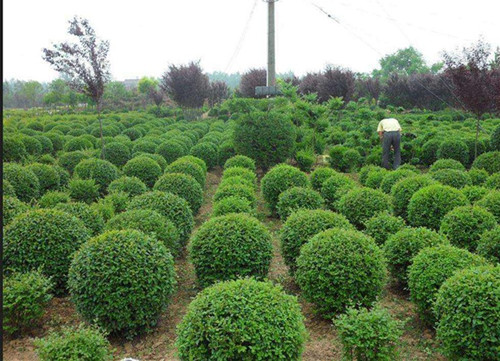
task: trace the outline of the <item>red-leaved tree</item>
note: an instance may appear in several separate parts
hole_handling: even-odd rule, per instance
[[[208,96],[209,88],[209,78],[203,71],[198,62],[190,62],[189,64],[177,66],[178,65],[170,65],[168,70],[163,75],[161,81],[160,86],[170,98],[182,107],[193,108],[199,108],[203,106],[205,100]]]
[[[265,69],[251,69],[243,74],[240,81],[239,88],[239,93],[244,97],[250,97],[255,98],[255,88],[258,86],[265,86],[267,81],[267,73]]]
[[[355,86],[355,79],[354,74],[352,71],[338,67],[331,67],[329,65],[323,73],[318,85],[318,97],[319,101],[324,102],[333,97],[342,97],[345,104],[347,104],[353,97]]]

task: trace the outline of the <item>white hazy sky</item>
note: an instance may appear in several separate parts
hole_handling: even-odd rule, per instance
[[[75,15],[87,18],[95,29],[99,37],[110,41],[110,61],[113,78],[117,80],[147,76],[159,77],[171,63],[177,64],[199,59],[205,71],[243,72],[252,67],[265,67],[267,59],[267,4],[261,0],[84,0],[4,0],[3,27],[3,79],[15,79],[49,81],[59,76],[41,59],[42,49],[67,38],[68,21]],[[300,76],[309,71],[318,71],[328,64],[344,66],[360,72],[368,72],[377,67],[380,56],[411,45],[422,52],[429,63],[440,61],[442,50],[450,50],[469,45],[481,36],[496,47],[500,45],[500,0],[287,0],[281,0],[276,3],[276,67],[278,73],[291,70]],[[319,11],[313,4],[321,6],[340,21],[340,25]],[[237,47],[255,3],[255,9],[242,43]]]

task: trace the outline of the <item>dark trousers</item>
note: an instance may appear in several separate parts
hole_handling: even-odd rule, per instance
[[[387,169],[390,169],[389,164],[389,157],[390,151],[392,146],[394,150],[394,158],[393,169],[397,169],[401,164],[401,160],[400,141],[401,135],[399,131],[392,131],[388,132],[384,132],[383,137],[382,145],[383,149],[382,160],[382,166]]]

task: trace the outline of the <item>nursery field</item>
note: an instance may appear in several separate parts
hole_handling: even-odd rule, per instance
[[[478,123],[472,115],[456,111],[431,112],[393,108],[381,109],[366,101],[344,104],[337,98],[321,105],[311,96],[300,97],[291,89],[285,89],[284,96],[271,99],[230,99],[195,119],[177,108],[155,108],[145,111],[103,113],[102,126],[94,113],[48,114],[41,111],[5,111],[3,121],[3,300],[4,328],[3,356],[5,360],[42,360],[67,359],[76,354],[80,360],[120,360],[126,357],[147,360],[500,360],[500,119],[487,115]],[[378,122],[385,117],[396,117],[402,125],[402,166],[395,170],[381,168],[381,147],[376,130]]]

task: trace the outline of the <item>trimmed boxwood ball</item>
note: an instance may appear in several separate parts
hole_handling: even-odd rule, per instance
[[[134,229],[142,232],[162,242],[173,255],[176,255],[180,247],[179,242],[179,233],[173,222],[156,211],[149,209],[138,209],[124,212],[117,215],[112,218],[106,223],[105,230],[119,230]]]
[[[491,190],[490,192],[486,194],[483,198],[476,202],[475,205],[482,207],[486,209],[495,216],[496,219],[499,224],[500,222],[500,190]]]
[[[257,183],[257,177],[255,173],[250,170],[246,168],[240,167],[232,167],[225,170],[224,170],[222,178],[223,181],[229,178],[236,177],[241,177],[245,179],[250,182],[256,187]]]
[[[380,186],[385,176],[385,175],[390,172],[386,169],[377,169],[370,171],[367,175],[365,183],[365,186],[374,189],[378,189]]]
[[[103,231],[104,225],[104,220],[100,214],[97,211],[86,204],[81,202],[73,202],[71,203],[62,203],[55,206],[55,209],[63,211],[76,217],[82,221],[87,228],[91,231],[91,235],[93,236],[97,235]]]
[[[237,155],[228,159],[224,164],[224,169],[227,169],[233,167],[241,167],[246,168],[254,172],[256,171],[256,167],[255,162],[254,160],[246,156],[242,155]]]
[[[29,210],[29,206],[19,200],[15,197],[9,196],[4,196],[2,199],[3,205],[3,209],[2,216],[3,226],[5,226],[11,222],[15,217]]]
[[[460,191],[452,187],[443,185],[436,184],[419,189],[411,198],[408,207],[408,220],[410,225],[417,227],[421,226],[436,230],[440,227],[441,221],[448,212],[457,207],[467,205],[468,201]]]
[[[229,186],[238,185],[244,185],[254,189],[256,192],[257,190],[257,185],[251,181],[247,178],[244,178],[240,176],[234,176],[230,177],[227,177],[223,178],[219,184],[219,187]]]
[[[478,241],[477,252],[480,255],[491,261],[493,264],[500,263],[500,225],[491,230],[484,232],[480,237]]]
[[[150,158],[145,156],[140,156],[134,158],[130,160],[124,165],[123,170],[124,174],[130,177],[137,177],[149,187],[153,187],[157,179],[162,175],[162,171],[160,167],[157,162]]]
[[[198,282],[201,287],[206,287],[218,281],[232,280],[237,278],[251,276],[261,279],[266,277],[269,269],[272,253],[271,235],[265,226],[255,218],[245,214],[230,214],[213,218],[203,224],[194,235],[191,241],[189,251],[195,270]]]
[[[227,160],[236,155],[236,152],[234,148],[234,144],[232,140],[227,140],[220,144],[218,148],[218,165],[223,166]]]
[[[15,198],[17,198],[14,187],[11,184],[7,179],[3,179],[3,187],[2,191],[4,196],[11,196]]]
[[[2,158],[4,162],[22,162],[26,157],[27,159],[28,154],[25,147],[23,142],[16,137],[8,136],[3,138]]]
[[[167,166],[167,163],[165,159],[160,155],[155,153],[156,154],[145,153],[141,152],[143,153],[137,153],[133,154],[133,158],[141,156],[147,157],[152,159],[156,162],[157,162],[163,172]]]
[[[291,214],[287,219],[282,228],[280,233],[281,249],[285,263],[289,267],[289,271],[292,276],[295,272],[296,268],[296,260],[300,253],[301,247],[311,238],[322,231],[332,228],[355,229],[344,216],[327,210],[307,210],[301,209]]]
[[[471,179],[472,185],[483,185],[486,181],[489,175],[487,171],[483,169],[473,168],[468,171],[468,173]]]
[[[203,189],[196,180],[196,179],[189,175],[181,173],[166,173],[157,180],[154,186],[154,190],[173,193],[185,199],[189,204],[193,214],[197,214],[203,202]]]
[[[487,188],[494,189],[500,189],[500,171],[489,176],[486,181],[485,185]]]
[[[250,187],[243,184],[237,185],[231,185],[219,186],[213,197],[213,201],[217,202],[225,198],[234,196],[238,197],[243,198],[250,202],[251,207],[255,208],[257,204],[257,199],[255,195],[254,189]]]
[[[127,146],[121,143],[117,142],[113,142],[109,143],[106,143],[104,149],[104,159],[109,161],[113,164],[118,167],[125,165],[130,158],[131,155],[130,150]]]
[[[325,202],[326,207],[331,210],[336,211],[338,210],[338,202],[342,196],[348,192],[356,187],[356,182],[343,174],[335,172],[334,174],[324,181],[321,190],[321,194]]]
[[[444,169],[431,172],[430,175],[433,179],[441,183],[441,184],[451,186],[455,188],[462,188],[467,185],[471,185],[472,183],[468,173],[460,170],[448,169]]]
[[[173,140],[169,140],[164,142],[157,146],[155,153],[159,154],[164,157],[168,164],[173,162],[177,159],[185,155],[186,155],[186,151],[182,145],[177,142]]]
[[[454,159],[439,159],[430,166],[429,171],[432,172],[444,169],[451,169],[465,171],[465,166],[461,163],[458,161]]]
[[[392,202],[394,209],[395,215],[403,217],[405,219],[407,219],[407,208],[411,198],[415,192],[416,193],[419,189],[438,183],[430,177],[426,175],[418,175],[414,176],[400,180],[393,186],[391,190]]]
[[[314,170],[310,175],[310,182],[313,189],[319,192],[321,192],[324,182],[332,176],[338,174],[334,169],[326,167],[319,167]]]
[[[69,152],[61,154],[58,159],[58,164],[68,171],[68,172],[73,173],[74,169],[82,160],[90,158],[89,157],[89,155],[81,151],[72,151],[74,152]]]
[[[188,307],[187,312],[177,329],[178,338],[176,342],[180,359],[184,361],[195,360],[217,361],[222,360],[283,360],[296,361],[300,360],[307,334],[302,313],[296,297],[285,293],[281,287],[268,282],[259,282],[253,279],[243,279],[234,281],[222,282],[207,288],[198,294]]]
[[[42,144],[36,138],[26,135],[22,134],[17,136],[19,140],[21,140],[23,143],[28,154],[35,156],[41,155],[42,151]]]
[[[177,159],[177,162],[183,162],[185,161],[197,164],[198,165],[202,168],[205,175],[206,175],[207,171],[207,166],[204,160],[201,159],[192,155],[187,155]]]
[[[68,193],[59,191],[50,191],[46,193],[38,200],[38,205],[42,208],[52,208],[61,203],[67,203],[71,201],[70,195]]]
[[[26,168],[33,172],[37,177],[39,182],[40,188],[40,194],[43,194],[51,190],[55,190],[59,188],[60,180],[59,173],[51,166],[46,164],[36,163],[31,163]]]
[[[401,230],[393,235],[389,236],[383,248],[388,265],[388,269],[393,277],[396,279],[403,288],[407,286],[408,278],[408,269],[412,262],[413,257],[423,248],[444,245],[449,245],[449,241],[445,236],[424,227],[412,228],[407,227]]]
[[[277,205],[277,213],[282,220],[286,220],[290,214],[300,209],[323,209],[324,201],[320,194],[312,189],[301,187],[292,187],[281,193]]]
[[[188,202],[183,198],[171,193],[157,191],[153,191],[134,197],[129,204],[127,210],[144,209],[150,209],[156,211],[167,218],[174,223],[179,233],[179,243],[182,248],[188,240],[194,225],[194,219]]]
[[[225,215],[231,213],[245,213],[254,216],[256,215],[255,209],[252,207],[251,202],[244,198],[236,196],[230,196],[224,198],[213,204],[213,210],[212,215],[213,217]]]
[[[498,125],[495,129],[491,136],[490,142],[491,148],[491,149],[496,151],[500,151],[500,125]]]
[[[69,278],[68,282],[72,298],[78,312],[87,322],[95,322],[109,333],[122,334],[130,338],[141,332],[148,332],[158,322],[159,316],[165,311],[175,287],[175,275],[173,258],[168,250],[161,242],[135,230],[124,230],[122,231],[109,231],[86,242],[74,256],[69,273]]]
[[[340,213],[346,216],[349,221],[359,229],[364,229],[366,221],[371,218],[375,214],[386,211],[391,212],[391,204],[390,197],[381,191],[364,187],[362,188],[356,188],[351,190],[342,196],[338,203],[338,208]]]
[[[446,158],[449,159],[453,159],[458,161],[464,165],[468,164],[469,158],[469,150],[467,144],[461,140],[457,139],[447,139],[441,143],[438,149],[437,154],[437,158],[440,159]]]
[[[5,269],[24,272],[41,268],[45,275],[52,278],[57,294],[65,293],[67,276],[72,254],[90,237],[90,233],[81,220],[63,211],[52,209],[41,209],[26,212],[18,216],[6,227],[3,248],[3,257]]]
[[[437,157],[437,152],[441,143],[441,139],[437,139],[433,138],[435,139],[431,139],[425,143],[422,147],[420,154],[420,158],[424,165],[430,165],[432,164],[436,161]]]
[[[275,211],[281,193],[290,188],[295,186],[300,187],[307,187],[309,183],[308,180],[307,175],[295,167],[285,164],[279,164],[269,170],[261,180],[261,188],[263,196],[271,211]]]
[[[438,292],[434,308],[438,320],[437,327],[437,339],[442,342],[444,354],[451,359],[491,361],[498,360],[500,355],[499,345],[500,329],[500,318],[498,314],[500,302],[500,266],[484,266],[464,270],[457,272],[443,283]]]
[[[478,240],[485,231],[490,230],[498,225],[494,216],[484,208],[476,206],[464,206],[455,208],[445,215],[441,222],[440,232],[448,238],[452,245],[467,249],[473,252],[476,250]]]
[[[127,193],[131,197],[133,197],[145,193],[147,190],[147,186],[137,177],[133,177],[123,176],[113,181],[112,181],[108,187],[108,193],[117,192],[123,192]]]
[[[29,202],[33,199],[38,197],[40,193],[40,186],[39,181],[37,177],[32,171],[27,168],[15,163],[5,163],[3,166],[3,179],[8,181],[13,186],[16,195],[18,199],[24,202]]]
[[[413,259],[413,263],[409,266],[408,273],[408,283],[410,291],[411,300],[416,304],[420,319],[430,326],[434,326],[436,321],[432,308],[436,298],[439,289],[443,282],[448,278],[456,271],[471,267],[487,265],[487,261],[482,257],[471,253],[464,249],[446,245],[435,247],[430,247],[422,249]]]
[[[491,152],[487,152],[480,155],[474,161],[472,166],[473,168],[482,169],[486,170],[490,175],[494,173],[500,172],[500,151],[493,151]]]
[[[64,144],[64,148],[63,148],[65,152],[81,151],[83,150],[94,149],[94,144],[89,140],[85,138],[81,137],[77,137],[69,140]]]
[[[42,154],[49,154],[54,152],[52,141],[50,139],[43,135],[36,135],[35,138],[36,139],[41,143],[42,147]]]
[[[375,215],[369,219],[365,223],[365,233],[372,237],[379,246],[383,245],[390,236],[396,233],[402,229],[406,227],[405,222],[401,217],[394,216],[389,213],[385,212],[380,213]]]
[[[142,139],[140,139],[134,142],[133,141],[132,154],[141,152],[150,153],[155,153],[157,145],[157,144],[151,141]]]
[[[375,171],[382,171],[385,169],[381,167],[374,165],[367,165],[363,167],[362,167],[359,172],[358,174],[359,176],[359,181],[361,184],[366,186],[366,181],[368,176],[370,172]]]
[[[112,181],[118,178],[118,171],[117,167],[108,161],[100,159],[92,158],[83,160],[75,167],[74,172],[76,176],[81,179],[93,179],[99,187],[99,190],[103,195]]]
[[[384,193],[389,194],[391,193],[392,186],[400,180],[411,177],[417,175],[417,173],[413,171],[406,169],[397,169],[399,170],[391,171],[387,172],[384,176],[380,185],[380,188]]]
[[[466,197],[471,204],[472,204],[483,198],[490,191],[486,188],[481,186],[465,186],[465,187],[461,189],[461,191]]]
[[[193,176],[203,189],[205,187],[206,177],[206,173],[201,166],[196,163],[192,161],[186,160],[178,160],[169,165],[165,169],[165,173],[182,173]]]
[[[217,147],[211,143],[202,142],[197,144],[190,149],[190,154],[199,158],[203,160],[206,164],[208,169],[211,169],[217,165],[218,161],[218,151]]]
[[[297,268],[295,278],[306,299],[314,304],[322,317],[329,319],[342,312],[349,306],[371,306],[382,290],[386,280],[386,267],[382,252],[371,238],[358,231],[334,228],[319,233],[302,246],[297,262]]]

